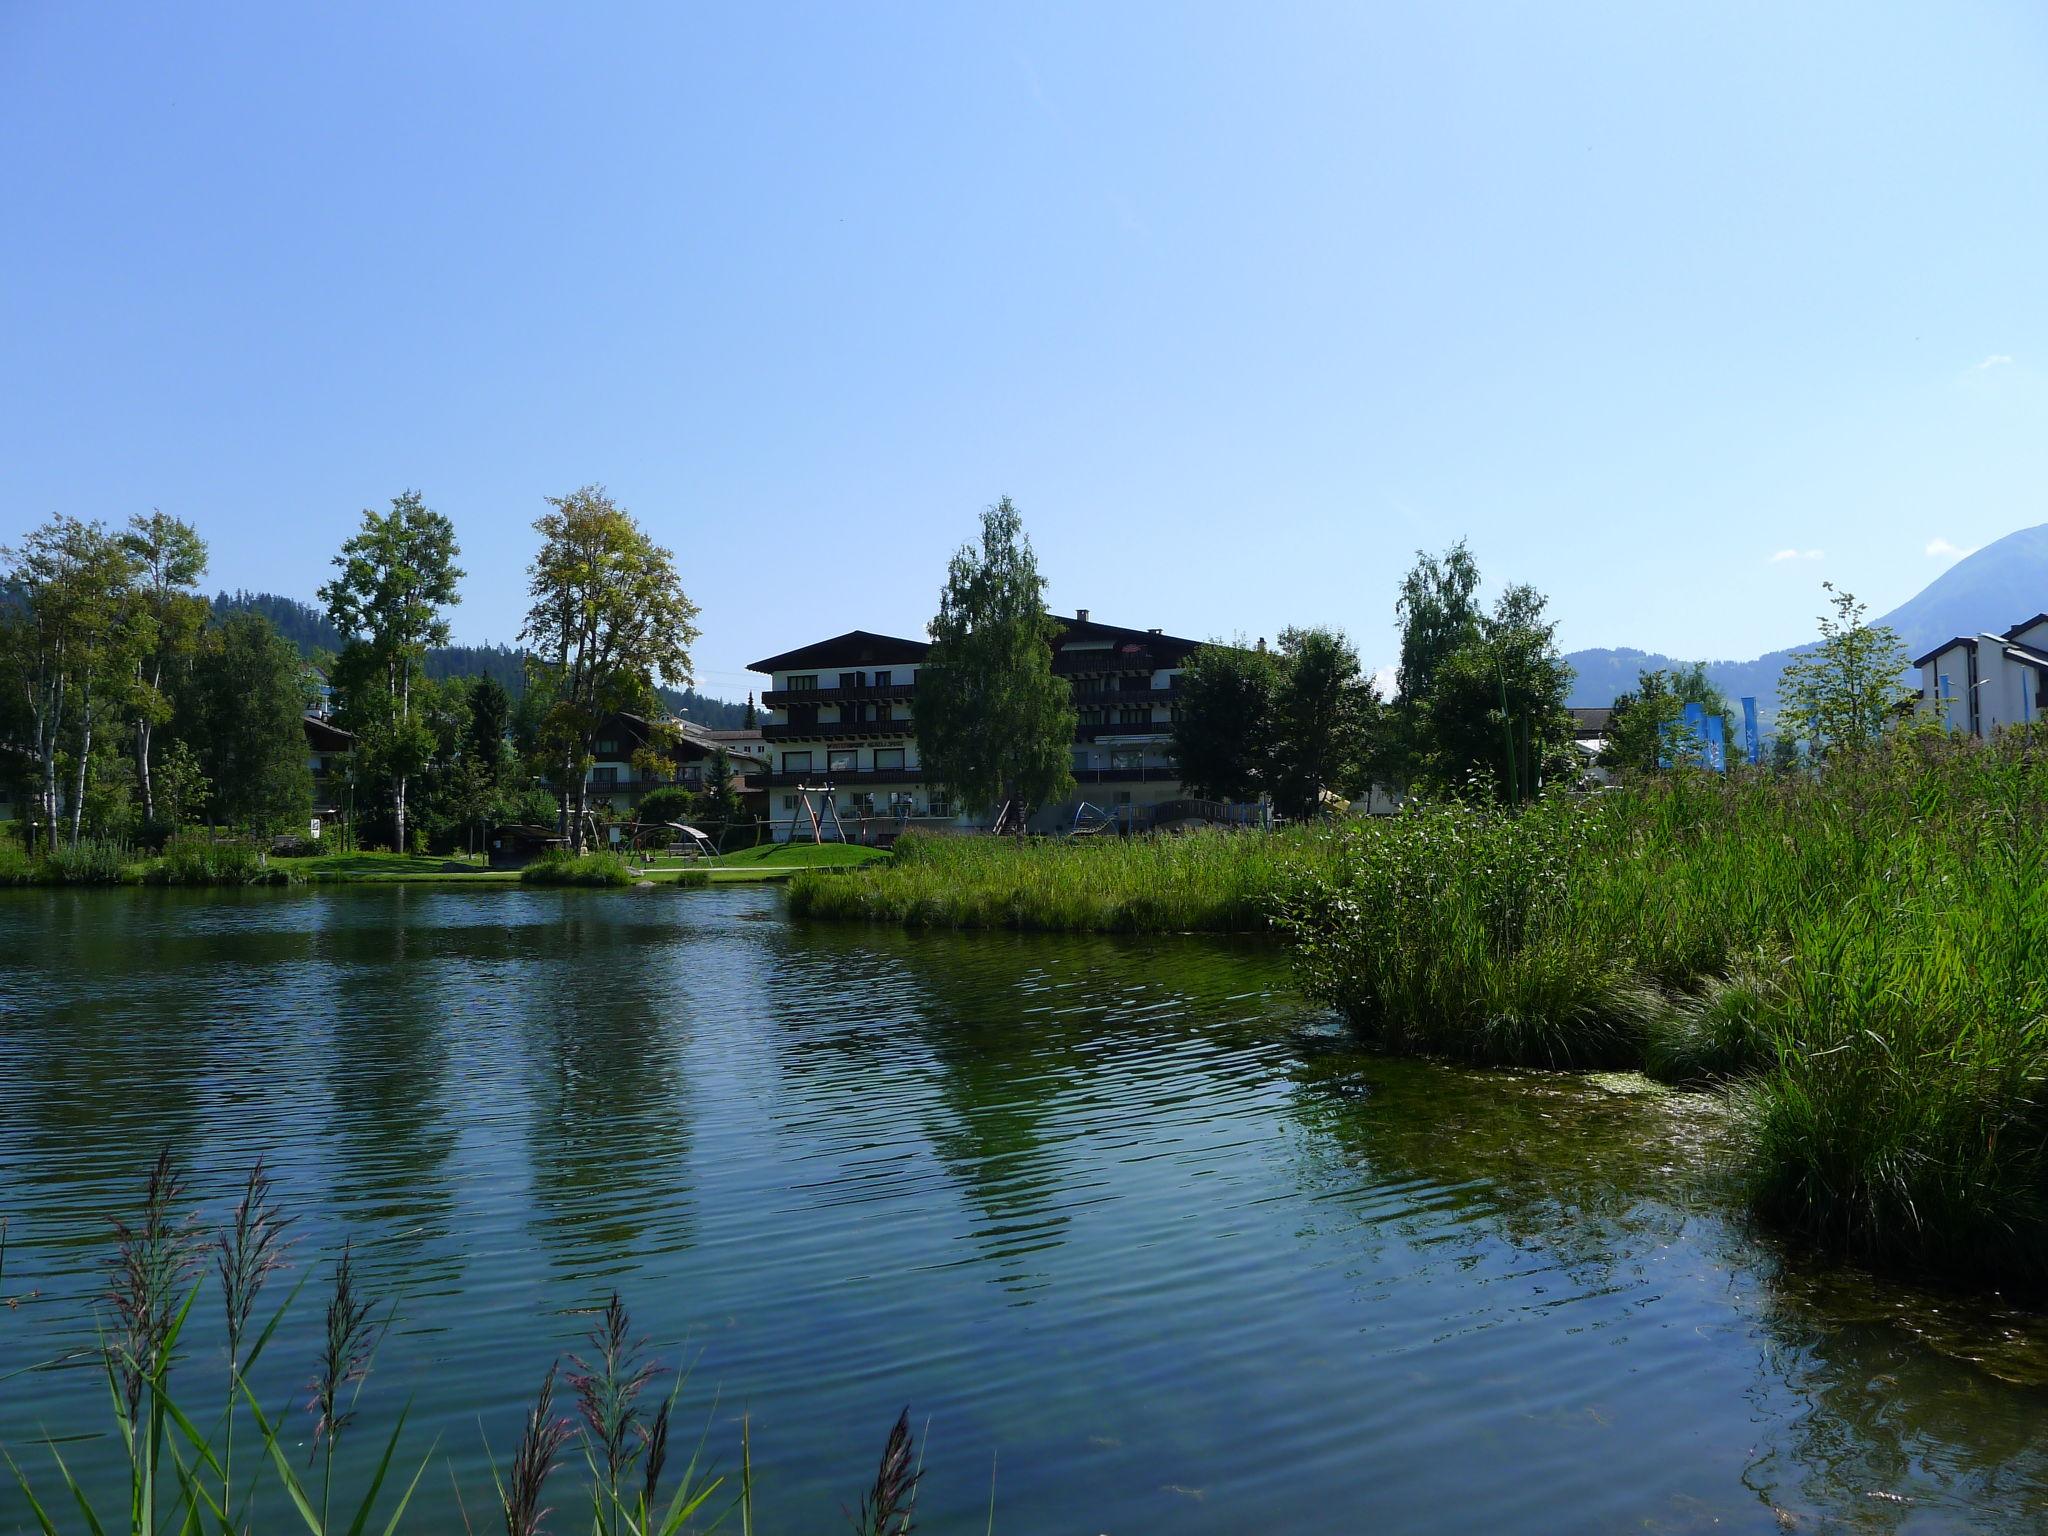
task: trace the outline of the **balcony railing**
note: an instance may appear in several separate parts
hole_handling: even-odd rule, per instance
[[[764,741],[827,741],[860,739],[873,736],[898,737],[912,733],[914,722],[908,715],[889,719],[850,723],[844,722],[821,722],[816,724],[772,723],[762,726]]]
[[[1120,736],[1163,736],[1171,734],[1174,725],[1167,719],[1141,722],[1083,722],[1077,726],[1075,737],[1076,741],[1087,741]]]
[[[916,767],[890,769],[829,772],[822,769],[792,772],[778,772],[767,775],[764,782],[768,789],[786,789],[807,785],[815,789],[829,784],[835,788],[854,786],[883,785],[902,786],[922,783],[921,770]]]
[[[1056,652],[1053,659],[1053,672],[1064,676],[1076,674],[1150,672],[1156,670],[1155,660],[1149,651],[1125,652],[1113,649]]]
[[[887,684],[850,687],[824,687],[812,689],[773,689],[763,692],[759,698],[763,707],[776,708],[797,704],[910,700],[915,696],[916,686],[913,680]]]

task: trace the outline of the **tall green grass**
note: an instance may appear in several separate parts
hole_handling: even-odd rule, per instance
[[[631,866],[622,856],[608,851],[589,852],[579,856],[564,850],[549,850],[538,857],[521,871],[521,883],[540,885],[604,887],[631,885],[635,878]]]
[[[1380,1047],[1498,1066],[1640,1067],[1671,1083],[1729,1083],[1749,1123],[1749,1177],[1757,1211],[1833,1252],[2048,1288],[2048,736],[2014,734],[1980,745],[1909,729],[1864,758],[1832,760],[1820,775],[1684,774],[1588,797],[1560,797],[1517,812],[1451,803],[1293,832],[1019,845],[996,839],[906,839],[891,862],[852,874],[804,873],[790,888],[793,913],[938,926],[1110,931],[1279,929],[1291,942],[1301,985]]]
[[[992,928],[1061,932],[1243,932],[1270,927],[1275,894],[1300,870],[1323,864],[1327,839],[1311,829],[1272,834],[1220,831],[1129,839],[1103,838],[1060,842],[910,834],[898,841],[889,860],[852,871],[803,870],[790,881],[790,911],[798,916],[887,921],[923,927]]]
[[[395,1310],[363,1291],[349,1246],[315,1263],[274,1307],[270,1288],[295,1261],[288,1218],[260,1159],[243,1181],[234,1207],[211,1229],[189,1214],[189,1186],[167,1149],[156,1158],[136,1214],[115,1224],[96,1360],[107,1386],[106,1413],[127,1467],[118,1487],[87,1487],[65,1460],[64,1447],[81,1436],[42,1428],[31,1446],[0,1446],[6,1484],[35,1529],[56,1536],[75,1509],[85,1531],[136,1536],[244,1536],[260,1496],[272,1513],[260,1529],[303,1529],[310,1536],[399,1532],[439,1444],[403,1451],[407,1410],[373,1432],[368,1422],[390,1402],[367,1387]],[[560,1357],[549,1363],[505,1459],[491,1456],[489,1489],[456,1490],[466,1528],[473,1496],[484,1527],[537,1536],[558,1510],[562,1529],[587,1529],[594,1536],[676,1536],[733,1524],[744,1534],[755,1530],[750,1425],[742,1416],[738,1474],[716,1475],[704,1460],[710,1429],[724,1418],[716,1406],[686,1459],[673,1453],[670,1430],[688,1378],[651,1357],[615,1292],[594,1320],[566,1375],[567,1403],[557,1407]],[[905,1408],[886,1438],[874,1481],[862,1494],[852,1523],[859,1536],[905,1536],[914,1526],[922,1463]],[[187,1319],[203,1304],[225,1320],[227,1377],[222,1397],[205,1407],[178,1392]],[[313,1381],[280,1377],[262,1361],[307,1282],[325,1281],[317,1370]],[[382,1448],[357,1487],[336,1474],[337,1445],[365,1434]],[[0,1381],[81,1358],[31,1361],[24,1340]],[[0,1278],[5,1278],[7,1226],[0,1218]]]
[[[182,836],[168,839],[161,855],[143,872],[143,881],[152,884],[205,885],[292,884],[302,882],[304,876],[289,862],[267,860],[260,849],[246,842],[216,841],[200,836]]]
[[[1820,779],[1688,776],[1583,801],[1556,801],[1515,816],[1458,807],[1428,808],[1339,832],[1336,869],[1298,879],[1281,902],[1305,990],[1343,1009],[1360,1031],[1383,1045],[1495,1064],[1638,1065],[1672,1081],[1732,1080],[1750,1126],[1749,1178],[1757,1211],[1834,1252],[2048,1287],[2048,870],[2048,756],[2023,736],[1980,746],[1910,735],[1857,762],[1834,762]]]

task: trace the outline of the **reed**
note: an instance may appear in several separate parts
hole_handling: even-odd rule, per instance
[[[521,883],[552,886],[610,887],[631,885],[635,878],[631,867],[622,856],[608,851],[598,851],[577,855],[561,850],[550,850],[537,858],[521,871]]]
[[[797,916],[891,922],[917,927],[990,928],[1061,932],[1249,932],[1271,926],[1273,897],[1296,872],[1322,864],[1329,838],[1317,829],[1296,829],[1276,834],[1217,830],[1180,835],[1055,841],[907,834],[896,846],[889,860],[849,871],[803,870],[790,881],[790,911]]]
[[[92,1532],[152,1536],[245,1536],[261,1485],[272,1480],[309,1536],[399,1532],[436,1447],[430,1444],[394,1500],[384,1497],[408,1418],[399,1411],[351,1504],[336,1510],[335,1451],[339,1436],[354,1429],[379,1342],[394,1319],[363,1291],[349,1244],[336,1256],[321,1328],[318,1370],[306,1405],[321,1475],[315,1488],[293,1467],[283,1413],[265,1412],[253,1383],[260,1359],[297,1297],[297,1289],[255,1330],[256,1304],[268,1278],[285,1265],[287,1224],[262,1161],[252,1168],[211,1244],[228,1327],[232,1390],[220,1423],[204,1428],[179,1406],[172,1388],[180,1335],[208,1275],[200,1226],[182,1209],[190,1193],[168,1149],[152,1165],[135,1220],[116,1222],[106,1301],[114,1316],[101,1353],[116,1436],[129,1449],[125,1515],[104,1514],[64,1459],[62,1447],[79,1436],[42,1430],[36,1442],[49,1456],[60,1492]],[[708,1470],[702,1435],[682,1467],[671,1467],[670,1430],[687,1374],[668,1371],[634,1334],[625,1305],[615,1293],[598,1312],[569,1379],[578,1408],[573,1418],[556,1410],[558,1363],[549,1365],[505,1467],[492,1463],[493,1492],[509,1536],[540,1536],[548,1527],[547,1488],[579,1451],[593,1536],[672,1536],[719,1527],[736,1514],[743,1533],[754,1529],[751,1423],[742,1418],[737,1479]],[[888,1437],[876,1479],[861,1499],[861,1530],[908,1536],[922,1467],[913,1467],[907,1408]],[[53,1535],[63,1529],[10,1446],[0,1446],[0,1454],[34,1529]],[[233,1426],[245,1414],[256,1426],[258,1472],[238,1477],[232,1467]],[[0,1217],[0,1280],[6,1275],[8,1223]],[[57,1363],[47,1361],[0,1371],[0,1380]],[[665,1396],[648,1390],[664,1374],[673,1378]],[[705,1436],[719,1419],[715,1401],[707,1414]]]
[[[167,841],[160,857],[148,864],[141,878],[147,884],[222,886],[301,883],[304,877],[289,861],[267,859],[261,850],[246,841],[217,841],[201,836],[179,836]]]

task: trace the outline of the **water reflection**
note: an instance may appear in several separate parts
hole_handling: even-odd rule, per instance
[[[459,892],[393,886],[202,900],[39,892],[0,908],[0,1168],[16,1236],[8,1288],[44,1287],[47,1315],[96,1288],[103,1214],[129,1195],[166,1127],[216,1206],[257,1147],[270,1149],[310,1258],[354,1237],[376,1292],[401,1304],[373,1391],[443,1437],[453,1482],[487,1489],[474,1426],[507,1436],[548,1359],[582,1332],[578,1312],[616,1285],[668,1358],[694,1357],[692,1417],[718,1388],[753,1412],[764,1527],[813,1529],[869,1477],[881,1433],[906,1400],[933,1424],[928,1528],[982,1529],[992,1456],[1003,1529],[1549,1531],[2040,1528],[2043,1332],[2038,1319],[1797,1266],[1732,1215],[1729,1125],[1712,1100],[1608,1080],[1477,1074],[1367,1057],[1291,998],[1272,950],[1179,941],[1078,940],[787,926],[772,892]],[[281,1394],[304,1381],[318,1308],[273,1347]],[[92,1382],[53,1382],[35,1417],[91,1422]],[[418,1529],[453,1528],[461,1516],[443,1475],[421,1485]],[[18,1439],[28,1408],[0,1394],[0,1439]]]

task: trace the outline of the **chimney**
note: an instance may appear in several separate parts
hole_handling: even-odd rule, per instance
[[[1085,623],[1089,622],[1090,612],[1088,608],[1083,607],[1076,610],[1076,620],[1080,623]]]
[[[1163,634],[1163,627],[1152,627],[1148,629],[1148,634],[1159,635]]]
[[[1257,639],[1256,650],[1263,654],[1267,648],[1266,638],[1262,636]]]

